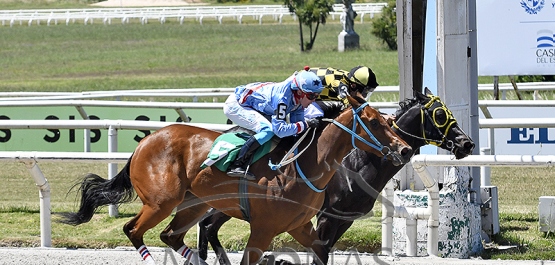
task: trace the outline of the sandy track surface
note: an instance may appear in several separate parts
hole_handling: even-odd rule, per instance
[[[71,250],[58,248],[0,248],[0,264],[21,265],[63,265],[67,264],[76,265],[144,265],[137,251],[132,248],[125,247],[123,248],[94,250],[92,249],[75,249]],[[555,265],[555,261],[513,261],[491,260],[469,259],[446,259],[426,257],[413,258],[407,257],[395,257],[375,256],[370,254],[348,255],[335,253],[330,259],[328,264],[332,265],[355,264],[374,265],[393,264],[436,265],[440,264],[453,265],[473,264],[474,265],[515,265],[519,264],[542,265]],[[173,259],[167,253],[164,248],[159,248],[151,247],[149,249],[157,264],[163,264],[174,265]],[[310,259],[304,253],[298,254],[295,253],[295,257],[280,256],[276,259],[285,259],[293,261],[291,257],[298,259],[303,264],[309,264]],[[240,253],[229,253],[230,260],[234,264],[239,264],[242,254]],[[171,252],[177,264],[184,264],[185,260],[174,252]],[[212,251],[207,261],[208,264],[213,265],[218,264]]]

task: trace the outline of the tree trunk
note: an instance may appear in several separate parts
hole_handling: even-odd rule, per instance
[[[304,52],[304,43],[303,36],[302,23],[299,18],[299,24],[300,40],[300,44],[301,52]]]
[[[312,30],[311,33],[311,39],[310,44],[311,50],[313,47],[313,45],[315,42],[316,37],[318,30],[320,22],[317,22],[316,25],[316,27],[314,31],[314,33],[312,36]]]

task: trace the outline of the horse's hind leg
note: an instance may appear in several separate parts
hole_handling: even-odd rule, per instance
[[[124,225],[123,230],[135,248],[138,250],[146,264],[155,264],[154,260],[150,254],[143,240],[143,236],[146,231],[152,228],[158,224],[168,216],[170,215],[173,208],[160,208],[162,207],[153,208],[145,204],[141,209],[137,215]]]
[[[200,260],[196,253],[184,244],[184,238],[189,229],[195,225],[204,215],[210,207],[191,194],[183,203],[178,206],[175,216],[165,229],[161,232],[160,237],[161,240],[190,262],[194,264],[206,264],[201,258]]]
[[[224,223],[231,219],[229,216],[215,209],[211,209],[206,215],[208,215],[199,223],[200,231],[198,246],[199,250],[199,256],[204,259],[208,258],[207,257],[208,243],[209,241],[221,265],[231,264],[221,243],[218,238],[218,232]]]

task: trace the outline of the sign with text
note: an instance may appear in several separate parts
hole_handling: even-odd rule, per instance
[[[478,0],[476,4],[478,63],[478,75],[483,76],[520,75],[555,75],[555,0]]]
[[[488,143],[488,129],[480,129],[480,147],[490,147],[494,144],[495,154],[500,155],[555,155],[555,128],[496,128],[494,132],[495,143]],[[490,107],[489,110],[493,118],[552,118],[555,111],[555,107]],[[484,119],[483,115],[480,111],[480,118]]]
[[[0,151],[47,151],[82,152],[84,148],[84,130],[80,129],[0,129]],[[130,120],[153,121],[181,122],[180,118],[176,111],[171,109],[135,108],[122,108],[88,107],[84,109],[92,120]],[[37,120],[83,120],[76,109],[76,107],[12,107],[0,109],[0,120]],[[147,130],[118,130],[118,151],[125,152],[132,152],[140,140],[154,131]],[[196,123],[226,124],[227,119],[222,110],[188,109],[183,111]],[[90,134],[91,152],[106,152],[108,148],[108,129],[91,129]]]

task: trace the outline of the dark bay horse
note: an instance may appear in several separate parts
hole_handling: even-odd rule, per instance
[[[328,185],[324,203],[318,215],[316,231],[327,252],[331,251],[333,246],[352,224],[357,219],[365,215],[371,211],[378,196],[387,183],[404,165],[395,165],[363,150],[354,150],[343,160],[342,165],[335,173]],[[461,159],[471,154],[474,148],[474,143],[458,125],[450,111],[439,98],[426,89],[425,95],[417,91],[415,98],[408,99],[400,103],[400,108],[396,113],[396,119],[394,131],[401,136],[414,150],[428,144],[433,144],[450,151],[455,155],[456,159]],[[200,257],[207,258],[208,241],[214,250],[221,264],[229,264],[225,252],[216,234],[223,224],[232,218],[212,208],[205,218],[199,224],[201,233],[198,244]]]
[[[184,244],[183,239],[188,230],[197,223],[211,207],[233,217],[248,220],[250,224],[250,234],[243,257],[242,264],[253,264],[259,261],[275,236],[283,232],[288,232],[302,245],[309,247],[319,238],[315,233],[311,221],[323,204],[325,193],[320,191],[324,189],[345,155],[355,146],[367,152],[406,163],[412,154],[411,148],[395,134],[378,111],[368,106],[364,99],[357,97],[348,97],[351,107],[342,112],[329,124],[317,129],[312,143],[308,136],[299,146],[299,150],[308,149],[294,162],[274,170],[267,165],[268,161],[279,161],[287,152],[288,143],[282,143],[273,151],[251,166],[249,170],[257,176],[256,180],[250,181],[230,177],[213,166],[201,169],[213,142],[221,133],[182,124],[167,126],[146,137],[140,142],[126,165],[114,178],[107,180],[95,174],[88,174],[80,185],[81,203],[78,212],[65,214],[60,222],[76,225],[90,221],[98,207],[109,204],[120,204],[130,200],[134,190],[144,204],[137,215],[124,225],[123,230],[133,245],[140,252],[146,264],[155,264],[143,240],[144,233],[155,226],[171,214],[173,209],[177,208],[174,218],[160,235],[161,240],[194,264],[206,264],[198,255]],[[317,256],[313,259],[319,263],[327,262],[328,253],[322,245],[313,249]],[[243,194],[238,192],[241,182],[247,183]],[[246,215],[245,208],[250,209]]]

